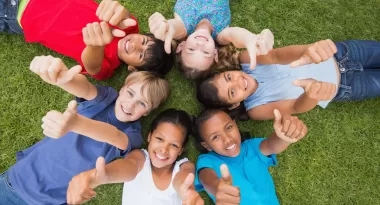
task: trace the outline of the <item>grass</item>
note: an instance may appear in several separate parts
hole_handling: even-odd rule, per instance
[[[275,182],[277,193],[281,204],[318,204],[380,204],[380,189],[378,176],[380,169],[380,98],[360,102],[332,103],[325,110],[317,108],[300,116],[309,127],[309,134],[305,139],[291,146],[285,152],[278,155],[279,165],[270,169]],[[328,38],[337,41],[352,39],[371,39],[380,40],[380,0],[349,0],[284,0],[280,1],[268,0],[255,1],[251,0],[231,0],[232,26],[242,26],[256,33],[269,27],[275,35],[275,47],[293,44],[305,44]],[[7,170],[15,161],[15,153],[30,146],[43,138],[40,126],[42,116],[48,111],[54,109],[61,111],[65,109],[72,96],[53,86],[46,84],[28,70],[29,64],[35,55],[50,55],[62,57],[69,66],[74,66],[75,62],[37,44],[25,44],[23,36],[0,34],[0,106],[0,172]],[[160,111],[170,107],[181,108],[194,115],[198,114],[201,108],[194,97],[194,83],[184,79],[174,68],[167,77],[172,89],[170,98],[164,105],[142,120],[145,130],[149,125],[150,121]],[[156,11],[163,13],[166,17],[171,17],[175,1],[162,0],[152,1],[148,0],[130,1],[121,2],[138,17],[142,32],[148,32],[147,18]],[[98,196],[87,204],[121,204],[122,185],[105,185],[97,189]],[[253,136],[268,136],[273,130],[271,121],[259,122],[239,122],[240,129],[251,132]],[[121,67],[112,79],[98,83],[119,89],[127,73],[126,67]],[[188,155],[191,160],[195,161],[198,154],[192,141],[188,146]],[[206,204],[211,204],[210,200],[206,197]]]

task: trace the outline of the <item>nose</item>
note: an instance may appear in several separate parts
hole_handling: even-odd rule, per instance
[[[160,151],[164,154],[167,154],[168,153],[168,149],[169,145],[167,144],[163,144],[161,147]]]
[[[201,40],[197,40],[196,43],[196,45],[201,46],[203,46],[207,43]]]
[[[230,137],[227,133],[224,138],[223,144],[224,142],[225,145],[229,145],[230,144],[232,140],[231,135]]]

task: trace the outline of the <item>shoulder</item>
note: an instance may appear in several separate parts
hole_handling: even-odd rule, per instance
[[[107,86],[95,85],[97,92],[96,96],[94,99],[90,100],[86,100],[82,98],[76,98],[76,100],[79,104],[78,106],[78,110],[85,109],[95,106],[99,104],[102,104],[104,108],[103,109],[115,101],[118,96],[118,92],[112,88]]]

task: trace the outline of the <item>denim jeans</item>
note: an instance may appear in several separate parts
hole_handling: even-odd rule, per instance
[[[0,174],[0,204],[3,205],[27,205],[27,203],[23,201],[13,189],[9,183],[8,180],[7,174],[6,172],[2,174]]]
[[[338,51],[334,56],[337,62],[341,75],[341,80],[338,92],[333,101],[346,101],[361,100],[380,96],[380,42],[376,41],[362,40],[348,40],[350,41],[338,42],[336,44]]]
[[[23,31],[19,24],[17,20],[17,14],[18,10],[19,0],[0,0],[0,32],[6,32],[14,34],[23,34]]]

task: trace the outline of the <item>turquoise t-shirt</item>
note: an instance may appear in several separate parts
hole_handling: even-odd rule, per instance
[[[264,138],[255,138],[244,141],[241,145],[241,149],[240,154],[236,157],[230,157],[222,156],[212,151],[206,154],[203,154],[199,156],[196,166],[196,175],[195,186],[198,192],[205,189],[199,181],[198,174],[201,169],[206,168],[211,168],[217,173],[218,177],[221,177],[220,169],[220,165],[225,164],[227,165],[232,177],[233,185],[240,188],[241,200],[240,205],[279,205],[279,202],[277,198],[273,180],[268,170],[268,166],[275,166],[277,162],[275,155],[265,156],[262,154],[259,147]],[[208,193],[208,194],[215,203],[215,197]]]
[[[178,14],[181,18],[184,23],[187,30],[187,36],[193,33],[198,23],[203,19],[208,19],[213,26],[214,29],[212,33],[212,37],[216,40],[216,36],[225,28],[228,27],[231,21],[231,15],[230,8],[228,0],[177,0],[174,8],[174,12]]]

